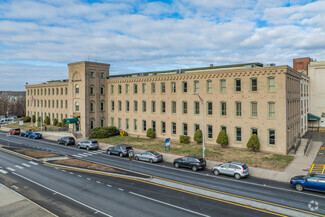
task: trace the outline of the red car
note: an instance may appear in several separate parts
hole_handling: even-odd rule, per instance
[[[12,135],[19,135],[20,133],[20,128],[13,128],[9,130],[9,133]]]

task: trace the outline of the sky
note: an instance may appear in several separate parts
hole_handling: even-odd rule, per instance
[[[145,0],[26,0],[0,0],[0,91],[24,91],[26,82],[30,84],[38,84],[49,80],[64,79],[68,78],[68,71],[67,64],[82,61],[91,61],[111,64],[110,75],[151,71],[167,70],[209,66],[210,64],[223,65],[252,62],[273,63],[292,66],[292,58],[309,57],[325,62],[325,1],[301,0],[168,0],[161,1]]]

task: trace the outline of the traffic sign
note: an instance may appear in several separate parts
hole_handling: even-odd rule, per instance
[[[120,133],[122,139],[123,137],[124,139],[124,133],[126,133],[122,130]]]
[[[129,161],[132,161],[133,159],[133,157],[129,157]]]
[[[129,151],[128,153],[129,157],[133,157],[134,155],[133,151]]]

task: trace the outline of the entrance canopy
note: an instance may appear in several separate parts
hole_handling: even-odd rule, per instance
[[[67,119],[66,122],[68,124],[70,124],[79,123],[79,122],[78,118],[69,118],[71,119]]]
[[[308,121],[317,121],[321,119],[321,118],[317,116],[310,113],[308,113],[307,116]]]

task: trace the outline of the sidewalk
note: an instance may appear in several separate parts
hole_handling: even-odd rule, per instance
[[[0,216],[5,216],[16,217],[23,216],[44,217],[51,217],[56,216],[33,202],[12,190],[1,184],[0,185]]]

